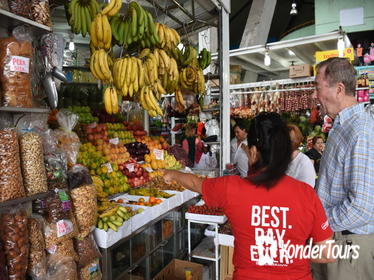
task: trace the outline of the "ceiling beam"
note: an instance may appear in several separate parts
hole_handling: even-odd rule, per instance
[[[273,74],[275,74],[274,70],[267,67],[263,64],[263,61],[258,61],[260,60],[250,58],[246,56],[242,55],[243,56],[237,56],[237,58],[252,64],[264,70]],[[231,57],[230,60],[232,59]]]
[[[170,13],[171,12],[162,7],[157,3],[151,0],[144,0],[155,7],[166,15],[177,23],[181,26],[183,26],[183,22],[180,21],[180,20]]]

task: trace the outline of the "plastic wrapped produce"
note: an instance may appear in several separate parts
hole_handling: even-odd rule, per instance
[[[24,134],[20,136],[20,148],[21,162],[23,177],[24,181],[23,181],[27,197],[39,193],[48,191],[46,172],[44,164],[43,150],[42,143],[42,138],[38,134],[31,132]]]
[[[75,239],[74,243],[78,256],[78,265],[79,267],[83,267],[88,265],[93,262],[96,258],[100,258],[102,256],[101,255],[96,244],[94,239],[93,238],[92,234],[91,234],[86,237],[82,239]]]
[[[30,42],[26,41],[18,41],[13,37],[0,39],[0,70],[1,92],[3,106],[24,107],[32,107],[31,72],[32,46]],[[18,2],[24,2],[23,0]]]
[[[67,169],[66,162],[65,158],[63,154],[59,152],[54,152],[53,154],[49,154],[44,158],[45,166],[47,174],[48,189],[50,190],[59,189],[64,189],[68,187],[67,180]]]
[[[101,273],[99,259],[95,259],[94,261],[87,265],[79,269],[79,279],[82,280],[100,280],[102,279],[102,275]]]
[[[50,26],[52,25],[51,21],[49,4],[48,0],[31,0],[31,12],[33,20],[39,23],[45,25]]]
[[[31,16],[30,12],[31,10],[31,4],[30,0],[8,0],[9,6],[11,12],[20,16],[22,16],[27,18],[32,19]]]
[[[67,239],[49,248],[47,248],[48,253],[51,254],[60,255],[65,257],[69,257],[73,259],[74,261],[78,261],[78,256],[74,249],[73,240],[71,239]]]
[[[47,279],[50,280],[78,280],[77,266],[73,258],[57,254],[53,254],[48,256],[48,260],[47,263],[48,267],[47,274]]]
[[[15,130],[11,129],[0,130],[0,202],[25,196],[25,192],[23,187],[20,164],[19,155],[19,149],[17,137]]]
[[[58,147],[65,153],[67,161],[68,167],[72,167],[76,163],[76,159],[79,151],[80,143],[79,137],[77,135],[73,130],[78,121],[78,115],[74,114],[67,110],[62,110],[57,113],[56,117],[61,128],[55,131],[55,135],[58,141]]]
[[[69,189],[73,189],[82,185],[88,185],[93,183],[91,177],[87,168],[81,165],[75,165],[69,170],[68,175],[68,177]]]
[[[71,191],[71,196],[73,204],[75,218],[77,223],[79,232],[78,237],[82,238],[87,236],[94,228],[96,223],[97,217],[97,195],[95,185],[83,185],[82,187],[76,188]]]
[[[47,266],[46,262],[45,243],[43,233],[44,221],[41,216],[34,215],[28,219],[28,223],[29,239],[30,248],[28,266],[28,273],[33,279],[38,280],[47,280],[46,278]]]
[[[0,219],[1,228],[0,229],[0,234],[4,247],[7,262],[8,276],[8,280],[21,280],[25,278],[28,262],[29,244],[29,240],[27,219],[26,210],[19,208],[14,209],[10,209],[7,213],[3,213]]]

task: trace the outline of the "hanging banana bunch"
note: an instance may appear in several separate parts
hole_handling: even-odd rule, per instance
[[[172,50],[173,48],[177,47],[181,40],[180,41],[180,36],[176,30],[172,28],[170,28],[165,25],[160,23],[156,23],[155,25],[156,29],[156,32],[158,36],[160,44],[159,44],[161,48],[168,50]]]
[[[102,14],[111,17],[116,15],[120,10],[122,6],[122,0],[111,0],[104,8],[102,11]]]
[[[95,0],[72,0],[67,6],[67,10],[66,12],[68,23],[71,27],[73,33],[77,34],[81,33],[84,38],[90,31],[92,19],[99,13],[101,9],[99,3]]]
[[[91,56],[90,65],[90,69],[95,78],[102,81],[107,84],[112,82],[113,80],[112,73],[110,70],[111,59],[104,49],[98,49],[100,50],[95,50]]]
[[[211,63],[211,52],[209,52],[206,48],[202,48],[204,49],[200,52],[198,60],[199,66],[202,70],[203,70],[208,67]]]
[[[151,117],[155,117],[158,115],[163,116],[163,114],[162,110],[159,105],[155,95],[156,95],[156,93],[157,89],[151,87],[146,85],[147,86],[143,86],[140,90],[138,102],[142,106],[144,110],[146,110]]]
[[[111,49],[112,41],[112,30],[110,25],[108,19],[107,15],[100,13],[98,13],[94,19],[91,25],[91,30],[90,35],[92,47],[96,49],[100,48],[101,49],[109,50]]]
[[[116,114],[119,112],[119,108],[118,95],[116,90],[115,87],[111,86],[108,86],[104,91],[103,98],[105,109],[108,114]]]
[[[201,69],[192,66],[188,66],[188,67],[182,69],[180,73],[180,79],[179,79],[181,87],[195,92],[195,93],[204,94],[205,92],[205,80],[204,75]]]

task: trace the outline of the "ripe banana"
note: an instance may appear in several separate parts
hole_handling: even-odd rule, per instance
[[[76,34],[81,33],[84,38],[89,31],[90,33],[92,17],[93,19],[99,11],[100,7],[97,0],[73,0],[68,3],[70,4],[65,5],[67,20],[68,18],[68,23],[71,27],[72,31]]]

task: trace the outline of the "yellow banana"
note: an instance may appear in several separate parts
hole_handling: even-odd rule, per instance
[[[111,0],[105,7],[102,11],[102,14],[105,15],[109,13],[109,11],[111,11],[114,7],[116,3],[116,0]]]
[[[160,95],[162,95],[166,94],[166,92],[164,88],[159,81],[155,84],[157,85],[157,90]]]
[[[179,44],[181,40],[180,41],[180,36],[176,30],[172,28],[170,28],[171,32],[172,33],[173,33],[175,41],[174,39],[174,46],[175,44],[174,48],[175,47]]]
[[[135,56],[130,58],[131,68],[132,70],[130,74],[131,74],[130,81],[130,83],[133,83],[135,81],[137,73],[137,67],[136,69],[137,65]]]
[[[98,47],[98,40],[96,32],[96,21],[94,21],[96,20],[92,21],[90,28],[90,39],[92,43],[95,48]]]
[[[115,4],[113,8],[109,11],[108,12],[108,16],[113,16],[117,14],[120,10],[122,6],[122,0],[115,0]]]
[[[122,88],[126,80],[126,76],[127,70],[128,60],[125,58],[121,58],[122,62],[120,70],[119,87],[120,88]]]
[[[133,96],[134,90],[133,84],[132,82],[128,88],[128,94],[131,98]]]
[[[165,44],[168,44],[169,43],[171,38],[169,38],[168,27],[166,25],[162,25],[163,30],[164,34],[164,35]]]
[[[133,65],[134,69],[133,72],[135,72],[135,78],[133,82],[133,87],[134,93],[137,93],[139,89],[139,74],[138,63],[138,59],[136,58],[134,58],[134,62]]]
[[[159,51],[160,55],[162,58],[165,64],[166,69],[169,69],[170,67],[170,59],[169,57],[163,49],[160,49]]]
[[[163,116],[163,113],[161,109],[158,104],[158,101],[156,99],[152,90],[149,90],[151,102],[152,102],[154,110],[161,116]]]
[[[98,13],[94,20],[97,23],[95,23],[97,38],[100,45],[100,42],[103,42],[104,35],[103,32],[103,27],[101,17],[102,17],[101,13]]]
[[[137,61],[138,67],[138,76],[139,82],[138,80],[139,86],[139,88],[142,88],[144,85],[144,71],[142,62],[139,58]]]
[[[112,82],[112,76],[111,72],[109,68],[108,61],[108,56],[104,49],[100,49],[99,52],[98,57],[99,55],[99,62],[102,72],[103,73],[105,77],[105,81],[108,82]]]
[[[102,18],[103,29],[104,35],[103,34],[104,38],[103,37],[104,48],[107,50],[109,50],[111,46],[112,34],[111,27],[109,23],[108,18],[106,15],[103,15]]]
[[[126,75],[125,79],[126,77],[126,82],[125,82],[127,86],[129,86],[131,81],[131,74],[133,70],[132,69],[132,62],[130,58],[126,59],[128,60],[127,67]]]
[[[149,55],[150,51],[150,49],[148,48],[143,49],[140,53],[139,56],[140,59],[145,57]]]
[[[156,60],[156,65],[160,66],[161,63],[160,58],[161,60],[160,56],[159,49],[155,48],[153,54]]]
[[[151,95],[151,91],[150,87],[147,87],[144,93],[144,98],[146,107],[148,108],[148,111],[155,110],[154,104],[152,102]]]
[[[118,88],[119,83],[118,82],[120,74],[119,72],[121,64],[122,63],[120,59],[118,59],[114,62],[113,69],[113,81],[114,85]]]
[[[105,75],[102,71],[102,67],[100,65],[100,51],[99,50],[95,51],[95,52],[93,56],[94,58],[94,66],[95,72],[98,76],[100,80],[104,81],[106,78],[105,79]]]
[[[108,114],[112,114],[113,112],[112,108],[111,93],[111,88],[109,87],[107,87],[104,92],[104,103],[105,109]]]
[[[115,88],[111,87],[110,86],[111,100],[112,108],[112,112],[113,114],[117,114],[119,111],[118,96],[116,91]]]

